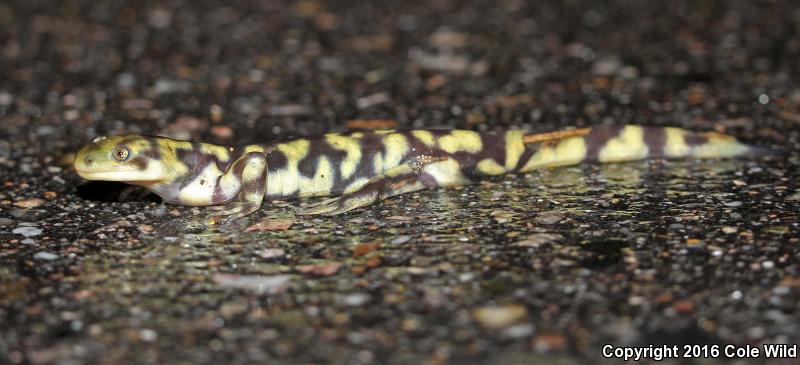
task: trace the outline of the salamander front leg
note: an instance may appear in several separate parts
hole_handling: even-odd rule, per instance
[[[266,156],[262,153],[251,152],[237,159],[220,178],[217,183],[219,193],[214,196],[214,204],[223,204],[212,208],[215,212],[207,216],[207,220],[213,224],[225,221],[231,221],[246,216],[259,210],[265,194],[267,171]]]

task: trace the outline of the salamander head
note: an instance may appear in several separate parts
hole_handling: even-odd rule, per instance
[[[166,138],[155,137],[132,136],[96,137],[78,152],[75,158],[74,165],[76,172],[83,178],[89,180],[119,181],[142,185],[166,181],[174,177],[173,170],[162,154],[162,144],[173,141]]]

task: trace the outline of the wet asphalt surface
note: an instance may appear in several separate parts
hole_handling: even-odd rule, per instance
[[[21,1],[0,3],[0,319],[0,363],[331,363],[335,364],[382,363],[620,363],[599,359],[602,345],[800,343],[799,141],[800,131],[800,8],[782,1],[655,2],[524,1],[306,2],[168,2]],[[97,134],[146,133],[223,143],[246,143],[367,126],[542,129],[627,122],[729,132],[752,144],[785,149],[785,158],[772,161],[654,161],[600,166],[586,165],[494,179],[469,187],[408,194],[341,217],[305,218],[294,214],[299,201],[271,202],[260,212],[230,225],[205,227],[203,209],[166,205],[144,192],[114,184],[82,182],[70,168],[72,153]],[[730,362],[722,360],[665,360],[662,364]]]

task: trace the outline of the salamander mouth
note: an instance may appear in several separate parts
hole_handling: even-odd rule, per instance
[[[84,179],[89,180],[123,181],[145,181],[140,170],[133,168],[100,169],[91,168],[87,169],[76,168],[76,173]]]

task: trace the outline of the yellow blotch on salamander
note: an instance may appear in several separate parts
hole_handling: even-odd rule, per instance
[[[502,166],[492,159],[483,159],[478,163],[476,167],[478,171],[487,175],[499,175],[507,172],[506,167]]]
[[[222,146],[212,145],[214,144],[203,143],[201,146],[200,151],[205,154],[212,155],[216,157],[218,161],[223,162],[227,162],[230,158],[230,153],[229,149]]]
[[[398,165],[403,158],[405,157],[409,150],[408,140],[402,133],[392,133],[384,136],[383,143],[385,149],[385,153],[383,156],[383,172]]]
[[[505,133],[506,154],[505,169],[510,170],[517,166],[519,160],[524,152],[525,148],[523,141],[524,131],[509,131]]]
[[[692,147],[692,155],[698,158],[723,157],[731,157],[746,153],[750,147],[737,141],[734,137],[716,132],[708,132],[701,134],[708,138],[706,142]]]
[[[384,153],[378,152],[373,152],[372,161],[372,170],[374,174],[379,174],[383,172],[384,171],[383,154]]]
[[[606,144],[599,152],[598,157],[598,161],[603,162],[618,162],[642,159],[648,156],[648,147],[644,142],[644,131],[642,127],[638,126],[629,125],[624,127],[617,137],[611,139]]]
[[[329,195],[333,187],[334,175],[333,167],[330,162],[325,156],[320,156],[318,162],[316,172],[312,178],[306,178],[301,175],[298,175],[299,180],[298,185],[301,197],[321,196],[325,196]]]
[[[294,162],[295,166],[301,160],[308,154],[310,145],[310,141],[306,139],[299,139],[292,141],[278,144],[277,149],[281,151],[285,155],[288,160],[290,165]],[[259,146],[252,146],[255,147],[261,147]]]
[[[445,187],[469,183],[469,179],[464,176],[462,172],[462,167],[457,160],[450,158],[433,162],[424,167],[425,173],[435,178],[437,185]]]
[[[526,172],[539,167],[551,167],[571,165],[581,162],[586,157],[587,147],[583,137],[569,137],[557,142],[544,144],[538,150],[523,167],[520,171]]]
[[[206,165],[203,171],[190,182],[180,190],[178,197],[181,203],[191,206],[204,206],[211,205],[217,179],[224,173],[213,163]]]
[[[684,131],[678,128],[668,127],[664,129],[665,137],[664,154],[668,157],[682,157],[687,155],[690,151],[690,147],[686,143],[684,137]]]
[[[410,132],[414,137],[420,141],[428,147],[433,147],[436,143],[434,135],[430,131],[422,130],[414,130]]]
[[[480,135],[476,132],[463,130],[453,130],[449,134],[439,137],[438,142],[439,148],[448,153],[464,152],[477,153],[481,151],[483,147]]]

